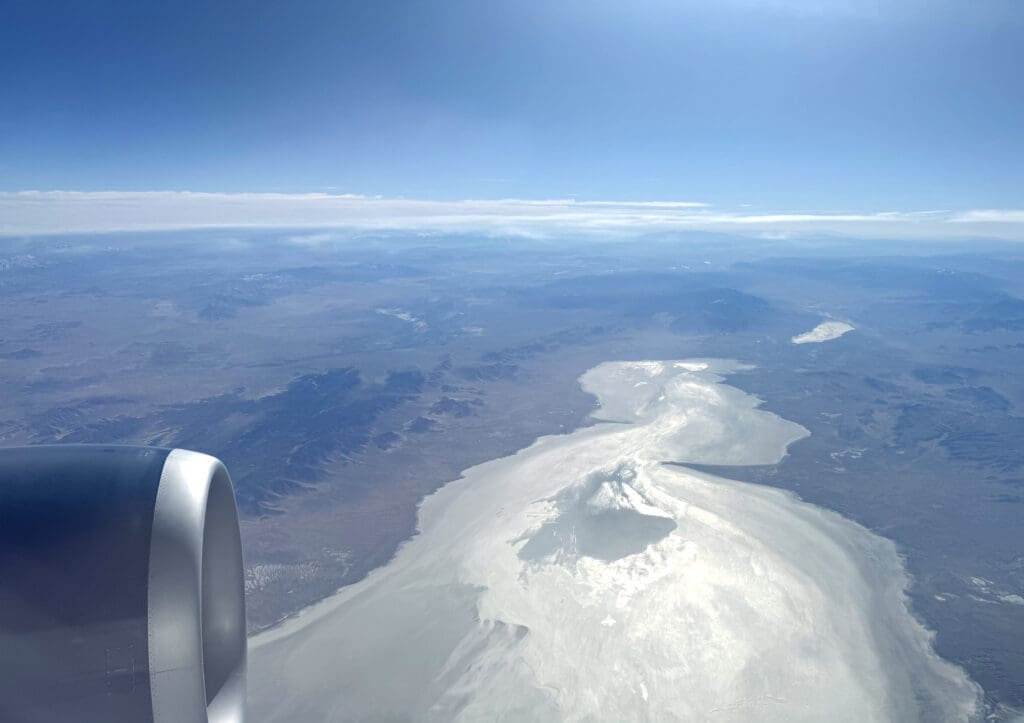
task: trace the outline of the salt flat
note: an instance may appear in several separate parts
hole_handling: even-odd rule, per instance
[[[810,331],[804,333],[793,337],[790,341],[794,344],[817,343],[834,340],[855,329],[852,325],[844,322],[832,321],[820,323]]]
[[[759,408],[759,401],[722,381],[741,366],[720,360],[609,362],[586,372],[580,383],[600,400],[599,423],[563,436],[546,436],[518,454],[479,465],[423,501],[418,535],[404,545],[392,563],[251,642],[250,709],[256,721],[333,720],[615,720],[941,721],[965,720],[976,713],[980,690],[963,671],[933,654],[929,634],[908,612],[905,602],[906,575],[892,543],[841,517],[778,490],[707,475],[664,462],[741,465],[776,463],[807,430]]]

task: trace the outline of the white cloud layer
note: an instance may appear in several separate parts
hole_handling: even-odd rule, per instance
[[[660,201],[580,201],[572,199],[531,200],[515,199],[436,201],[354,195],[257,193],[20,191],[0,193],[0,235],[14,236],[71,233],[246,227],[263,228],[336,228],[363,231],[460,232],[541,237],[572,234],[616,236],[685,231],[721,232],[778,237],[832,236],[908,240],[957,240],[977,238],[1024,241],[1024,210],[985,209],[962,211],[897,211],[870,213],[749,213],[720,210],[698,202]]]

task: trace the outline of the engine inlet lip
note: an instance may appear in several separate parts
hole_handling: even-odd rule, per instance
[[[239,526],[234,495],[226,468],[215,457],[176,448],[168,454],[160,479],[153,516],[148,585],[148,630],[149,674],[154,723],[206,722],[211,723],[241,723],[244,719],[246,664],[246,637],[243,566]]]

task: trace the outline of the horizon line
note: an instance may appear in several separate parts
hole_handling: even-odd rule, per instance
[[[469,233],[546,238],[562,236],[619,237],[690,231],[722,232],[776,238],[811,234],[852,238],[933,241],[985,239],[1024,242],[1024,209],[986,208],[852,212],[765,211],[756,213],[727,210],[702,201],[552,198],[518,198],[435,200],[358,194],[254,192],[21,190],[0,192],[0,236],[37,236],[85,233],[147,232],[228,228],[343,229],[359,232],[388,231]]]

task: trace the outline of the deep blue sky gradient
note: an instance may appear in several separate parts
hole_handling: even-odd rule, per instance
[[[639,0],[627,3],[569,1],[335,2],[197,2],[0,0],[0,190],[48,189],[345,192],[439,199],[500,197],[693,200],[753,209],[843,211],[1024,206],[1024,3],[1014,0],[843,2],[714,0],[706,3]]]

